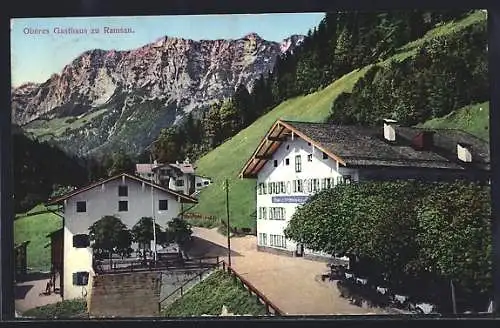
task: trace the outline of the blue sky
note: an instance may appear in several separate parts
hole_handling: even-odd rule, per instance
[[[257,33],[264,39],[278,42],[293,34],[306,34],[308,30],[317,25],[324,15],[323,13],[299,13],[293,14],[279,14],[168,16],[116,17],[66,18],[39,18],[11,19],[11,49],[12,85],[16,86],[28,82],[45,82],[52,74],[61,72],[62,68],[83,52],[90,49],[123,50],[133,49],[154,41],[166,35],[196,40],[207,39],[238,39],[251,32]],[[53,33],[55,27],[68,28],[100,28],[101,32],[105,26],[132,28],[134,34],[106,34],[102,33],[82,35],[74,34],[57,34]],[[25,34],[26,28],[48,30],[49,34]]]

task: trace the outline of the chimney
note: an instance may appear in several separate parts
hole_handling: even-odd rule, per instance
[[[470,150],[471,146],[463,143],[457,143],[457,153],[458,159],[462,161],[463,162],[469,163],[472,162],[472,155]]]
[[[423,131],[419,133],[412,139],[412,145],[415,150],[429,150],[432,148],[433,144],[433,132],[431,131]]]
[[[385,140],[392,142],[396,141],[396,136],[395,125],[397,122],[397,121],[390,119],[384,119],[384,136]]]

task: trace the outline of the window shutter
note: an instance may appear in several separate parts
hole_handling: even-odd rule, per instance
[[[73,236],[73,247],[78,248],[85,248],[90,246],[90,240],[88,235],[86,234],[78,234]]]
[[[73,273],[73,285],[78,286],[87,286],[88,284],[89,276],[89,272],[77,272]]]

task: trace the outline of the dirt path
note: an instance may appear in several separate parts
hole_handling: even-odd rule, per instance
[[[47,281],[47,279],[40,280],[28,281],[16,284],[15,289],[15,310],[22,313],[28,310],[33,308],[62,301],[61,296],[57,294],[45,295],[40,295],[41,292],[45,290]]]
[[[294,315],[354,314],[382,313],[378,310],[362,308],[352,305],[346,300],[340,297],[335,284],[321,281],[320,276],[326,269],[325,263],[261,252],[256,251],[256,236],[245,236],[247,237],[231,238],[232,260],[232,265],[235,270],[247,279],[283,311],[287,314]],[[215,229],[193,228],[193,234],[197,241],[192,251],[199,255],[218,255],[227,260],[227,237],[220,234]]]

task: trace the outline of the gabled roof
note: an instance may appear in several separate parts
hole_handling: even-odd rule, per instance
[[[170,189],[151,182],[145,179],[132,175],[125,173],[121,173],[121,174],[102,180],[96,182],[84,187],[72,191],[62,196],[48,201],[47,205],[51,205],[59,203],[63,201],[76,195],[94,188],[103,184],[120,178],[125,177],[136,182],[143,183],[156,189],[173,195],[181,198],[181,202],[188,203],[195,203],[199,202],[196,199],[182,193],[180,193]]]
[[[450,169],[463,170],[471,167],[470,163],[461,163],[457,158],[456,148],[457,143],[468,144],[471,149],[473,160],[472,166],[478,169],[489,170],[490,157],[488,143],[463,131],[447,129],[425,129],[409,127],[396,127],[396,143],[389,143],[384,140],[382,127],[375,127],[340,125],[328,123],[315,123],[278,120],[269,130],[240,173],[240,177],[255,177],[279,146],[293,134],[310,143],[336,161],[341,165],[350,167],[371,166],[405,167]],[[423,131],[432,131],[434,146],[428,150],[416,150],[411,145],[413,138]]]
[[[170,166],[175,167],[181,170],[182,173],[187,174],[194,174],[195,172],[193,165],[189,163],[171,163]]]
[[[151,173],[153,169],[154,168],[158,165],[154,164],[136,164],[136,172],[139,173]]]

